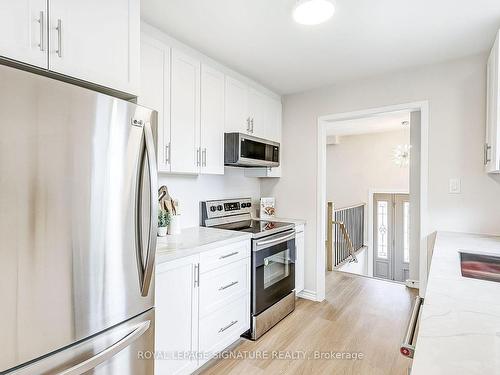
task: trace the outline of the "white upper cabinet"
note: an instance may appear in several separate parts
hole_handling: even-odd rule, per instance
[[[201,173],[208,174],[224,174],[224,125],[225,115],[224,111],[225,89],[225,77],[222,73],[204,64],[201,69]]]
[[[108,0],[104,1],[96,0],[49,0],[49,70],[131,94],[137,94],[139,84],[140,42],[140,0]]]
[[[226,76],[225,80],[226,84],[225,103],[225,132],[237,132],[250,134],[250,118],[248,108],[248,90],[247,85],[233,78]]]
[[[171,157],[171,172],[178,173],[190,173],[195,174],[199,173],[201,165],[200,132],[200,61],[197,60],[173,48],[171,58],[171,104],[170,145],[171,149],[170,153]]]
[[[253,88],[248,88],[248,111],[250,119],[250,134],[257,137],[264,138],[266,134],[267,109],[266,105],[268,100],[266,95]]]
[[[170,172],[169,152],[170,138],[170,48],[164,46],[155,41],[145,37],[141,40],[141,82],[138,100],[138,103],[152,109],[158,111],[158,133],[157,162],[159,172]]]
[[[153,37],[154,32],[146,33],[141,34],[141,79],[138,102],[158,111],[158,171],[166,173],[191,174],[224,174],[224,132],[239,132],[280,142],[281,136],[281,101],[276,97],[265,93],[265,89],[260,90],[224,74],[224,69],[181,46],[176,41],[171,41],[172,47],[168,46],[168,38]],[[254,168],[259,177],[280,177],[280,168],[266,169]]]
[[[0,39],[0,56],[19,61],[42,68],[48,68],[47,19],[47,0],[0,0],[0,33],[2,36]]]
[[[488,59],[487,70],[487,112],[486,135],[486,139],[484,147],[484,157],[485,171],[489,173],[500,173],[500,113],[499,109],[500,103],[500,97],[499,93],[500,87],[499,64],[500,64],[499,47],[499,37],[498,33],[495,42]]]

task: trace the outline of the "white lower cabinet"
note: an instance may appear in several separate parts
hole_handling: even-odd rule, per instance
[[[198,359],[194,356],[183,359],[179,356],[197,352],[198,348],[198,290],[196,286],[199,261],[199,255],[189,257],[178,259],[158,265],[156,270],[155,301],[156,307],[155,318],[155,349],[160,358],[155,361],[155,373],[159,375],[190,374],[198,367]]]
[[[304,290],[304,274],[305,252],[305,246],[304,225],[296,225],[296,251],[295,274],[295,290],[296,294]]]
[[[249,295],[245,295],[228,304],[222,309],[220,309],[200,320],[200,339],[199,344],[200,352],[203,354],[200,365],[208,361],[211,357],[230,345],[238,339],[242,333],[249,329],[250,319],[249,306],[250,300]]]
[[[250,328],[250,241],[246,240],[222,247],[217,247],[199,254],[159,264],[156,269],[156,285],[155,289],[156,307],[156,316],[155,349],[157,356],[155,363],[155,373],[159,375],[182,374],[190,374],[219,352],[239,339],[240,335]]]

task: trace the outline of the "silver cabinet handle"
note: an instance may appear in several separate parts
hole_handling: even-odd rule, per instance
[[[146,321],[137,326],[134,331],[133,331],[112,345],[96,354],[96,355],[70,368],[58,373],[58,375],[79,375],[87,372],[95,368],[100,364],[108,360],[124,349],[130,346],[130,344],[136,340],[148,330],[150,326],[150,321]]]
[[[224,327],[220,328],[218,332],[221,333],[225,331],[237,323],[238,323],[238,320],[234,320],[232,321],[231,322],[231,323]]]
[[[56,26],[58,40],[57,44],[57,48],[56,53],[59,57],[60,58],[62,58],[62,21],[63,20],[59,19],[57,21],[57,28]]]
[[[413,358],[415,349],[414,341],[415,332],[423,301],[421,297],[417,296],[414,303],[411,314],[408,324],[405,336],[400,348],[400,353],[404,356],[411,358]]]
[[[491,159],[489,155],[490,153],[491,147],[487,142],[484,146],[484,165],[487,165],[490,161],[491,163]]]
[[[238,254],[240,252],[231,252],[233,253],[226,254],[219,257],[219,259],[225,259],[233,256]]]
[[[200,159],[201,161],[200,154],[200,149],[199,146],[196,150],[196,166],[200,166],[201,162]]]
[[[206,167],[207,163],[207,150],[205,147],[202,152],[202,166]]]
[[[200,266],[199,263],[195,265],[194,272],[194,287],[199,287],[200,283],[199,282]]]
[[[254,118],[252,118],[250,122],[251,126],[251,130],[250,130],[253,135],[254,131]]]
[[[171,162],[171,142],[168,142],[167,146],[166,144],[165,147],[165,162],[166,164],[170,164]]]
[[[246,129],[249,134],[251,132],[250,127],[250,118],[249,116],[246,120],[247,124],[247,129]]]
[[[224,286],[222,286],[217,290],[221,291],[229,288],[239,283],[237,282],[239,281],[234,281]]]
[[[40,51],[45,51],[44,34],[45,36],[45,21],[44,12],[42,11],[40,11],[39,16],[39,20],[38,20],[40,27],[40,42],[38,46],[39,46]]]

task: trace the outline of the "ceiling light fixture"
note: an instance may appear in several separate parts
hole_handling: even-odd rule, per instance
[[[334,5],[331,1],[327,0],[298,0],[294,8],[293,13],[293,18],[297,23],[305,25],[316,25],[322,23],[326,21],[332,17],[335,11]]]

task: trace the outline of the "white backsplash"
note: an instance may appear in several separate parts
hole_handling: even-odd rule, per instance
[[[159,186],[166,185],[169,190],[170,195],[176,199],[179,199],[181,215],[181,227],[186,228],[200,225],[200,202],[205,200],[250,197],[252,198],[254,210],[257,208],[260,197],[260,183],[259,178],[247,177],[244,176],[244,170],[240,168],[225,168],[225,175],[205,175],[193,176],[189,175],[159,174],[158,181]]]

